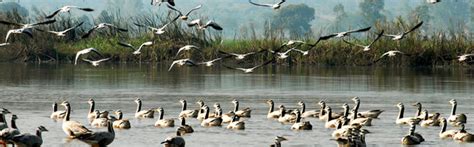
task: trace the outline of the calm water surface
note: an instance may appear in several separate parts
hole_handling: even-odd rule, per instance
[[[319,67],[315,66],[289,67],[280,66],[260,69],[255,74],[244,74],[225,69],[213,68],[178,68],[171,72],[167,72],[168,65],[134,64],[113,64],[96,67],[85,65],[73,66],[69,64],[10,64],[2,63],[0,67],[0,97],[1,104],[19,116],[18,124],[22,132],[34,132],[34,128],[40,125],[47,127],[50,131],[43,134],[45,146],[89,146],[79,141],[67,141],[61,127],[61,122],[54,122],[49,119],[51,102],[67,100],[72,103],[72,119],[87,124],[87,99],[92,97],[96,100],[97,108],[103,110],[122,109],[125,118],[131,118],[132,130],[117,130],[115,141],[110,145],[119,147],[140,146],[157,146],[166,137],[174,134],[175,128],[160,129],[152,127],[156,120],[135,120],[133,117],[136,106],[133,100],[139,96],[144,102],[144,108],[161,107],[165,108],[165,117],[176,118],[180,111],[179,99],[185,99],[190,103],[187,109],[196,109],[195,100],[204,99],[209,106],[218,101],[226,112],[231,110],[233,106],[230,102],[233,98],[239,99],[242,107],[252,107],[252,118],[246,121],[246,131],[231,131],[224,128],[201,128],[197,120],[187,120],[197,132],[185,136],[187,146],[213,147],[244,146],[255,147],[268,146],[276,135],[286,136],[290,141],[284,142],[285,146],[303,147],[336,146],[335,142],[330,140],[332,130],[323,128],[325,124],[315,119],[309,119],[315,128],[311,131],[291,131],[289,126],[265,119],[268,107],[264,102],[268,99],[274,99],[276,105],[282,104],[290,108],[297,108],[296,103],[303,99],[307,104],[308,109],[318,109],[316,103],[323,99],[335,110],[340,111],[343,103],[352,104],[351,97],[358,96],[362,99],[361,109],[386,109],[379,119],[373,121],[374,126],[368,128],[372,133],[367,135],[366,139],[369,146],[400,146],[400,140],[409,130],[404,126],[398,126],[394,123],[398,110],[394,105],[399,102],[405,102],[407,115],[415,114],[415,108],[409,105],[417,101],[422,102],[430,112],[439,112],[444,116],[449,115],[450,107],[448,100],[455,98],[459,101],[458,112],[467,113],[469,118],[474,117],[473,110],[474,70],[463,68],[374,68],[352,67]],[[423,128],[417,127],[418,131],[428,140],[421,145],[428,146],[474,146],[470,144],[458,144],[451,141],[440,141],[437,137],[440,128]],[[468,121],[468,128],[474,128],[472,121]],[[101,132],[106,129],[93,129]]]

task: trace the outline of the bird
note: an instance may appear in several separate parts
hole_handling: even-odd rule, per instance
[[[204,65],[208,67],[210,67],[214,65],[214,62],[216,62],[220,60],[222,60],[222,58],[218,58],[214,59],[207,61],[197,63],[197,65]]]
[[[218,52],[222,54],[230,55],[228,57],[234,56],[236,60],[242,60],[246,58],[248,56],[263,52],[266,50],[263,50],[256,52],[242,53],[244,54],[234,53],[230,53],[219,50]]]
[[[296,110],[294,110],[295,115],[296,113],[296,120],[295,122],[291,127],[292,130],[312,130],[312,126],[310,122],[308,121],[301,121],[301,114],[299,110],[297,108]]]
[[[408,124],[408,125],[412,123],[418,124],[421,120],[420,118],[414,117],[404,117],[404,107],[403,102],[402,104],[401,102],[396,105],[399,109],[399,113],[397,118],[396,120],[396,124]]]
[[[462,113],[460,114],[456,114],[457,105],[457,101],[455,99],[451,99],[449,102],[452,106],[451,113],[447,120],[451,125],[455,126],[459,126],[460,123],[463,124],[467,123],[467,117],[466,115]]]
[[[461,55],[456,57],[458,57],[458,61],[460,62],[464,62],[465,61],[470,57],[474,56],[474,54],[465,54]]]
[[[269,7],[275,10],[280,9],[282,4],[287,0],[279,0],[281,1],[275,4],[260,4],[253,2],[250,0],[249,1],[249,3],[257,6],[265,7]]]
[[[191,126],[186,124],[186,121],[184,117],[179,117],[179,119],[181,122],[181,126],[178,127],[181,128],[177,130],[183,130],[179,133],[184,134],[189,133],[193,133],[194,131],[194,130]]]
[[[110,144],[114,141],[115,137],[115,132],[113,128],[112,121],[108,120],[107,123],[107,131],[93,132],[89,135],[80,136],[78,139],[91,145],[91,146],[95,146],[104,147]]]
[[[22,29],[30,29],[40,25],[50,24],[56,22],[56,20],[54,19],[50,20],[48,20],[36,23],[25,24],[19,23],[10,22],[6,21],[0,20],[0,24],[11,25],[19,26],[21,30]]]
[[[435,4],[441,2],[441,0],[426,0],[427,3],[431,4]]]
[[[20,132],[18,128],[17,129],[16,121],[14,121],[18,119],[17,115],[13,114],[11,117],[11,123],[9,128],[5,128],[0,131],[0,141],[3,141],[4,143],[8,143],[12,144],[13,142],[12,140],[14,136],[19,135],[20,135]]]
[[[192,49],[200,50],[198,49],[200,48],[194,45],[186,45],[182,47],[178,49],[178,50],[175,56],[176,58],[178,56],[180,52],[184,51],[188,51]]]
[[[82,55],[87,54],[91,52],[93,52],[97,54],[102,57],[102,54],[100,53],[99,52],[97,49],[93,48],[88,48],[81,50],[77,52],[75,58],[74,65],[77,65],[78,58]]]
[[[352,33],[356,33],[369,31],[371,28],[372,27],[369,27],[365,28],[353,30],[342,32],[341,32],[336,33],[332,34],[337,36],[333,36],[339,38],[344,37],[351,34]]]
[[[84,39],[84,38],[88,38],[96,29],[98,29],[107,28],[105,27],[116,29],[123,32],[127,32],[129,30],[121,28],[120,28],[112,24],[108,23],[101,23],[97,25],[96,25],[85,34],[81,37]]]
[[[310,49],[309,47],[309,49],[304,51],[296,48],[292,48],[292,50],[300,53],[304,56],[308,55],[311,49],[314,49],[319,42],[330,39],[331,38],[337,36],[333,34],[329,35],[319,37],[317,41],[313,44],[309,44]]]
[[[234,104],[234,108],[233,112],[236,113],[234,114],[240,117],[251,117],[251,109],[248,107],[244,109],[239,110],[239,101],[235,99],[230,102]]]
[[[155,123],[155,127],[162,127],[160,128],[169,127],[174,127],[174,119],[166,119],[162,118],[164,117],[164,109],[161,107],[160,106],[157,110],[158,114],[159,112],[159,117],[157,121]]]
[[[404,55],[406,56],[410,56],[410,55],[398,50],[391,50],[389,51],[388,51],[381,55],[378,59],[371,63],[372,64],[374,64],[378,62],[386,56],[390,57],[394,57],[398,54]]]
[[[257,69],[270,63],[274,62],[273,58],[272,60],[267,61],[263,63],[250,68],[237,68],[224,65],[223,66],[230,69],[239,70],[245,73],[253,73],[255,69]]]
[[[201,126],[206,127],[217,126],[221,126],[222,124],[222,118],[220,117],[216,117],[212,118],[209,117],[209,108],[206,104],[205,106],[204,104],[203,109],[205,113],[205,115],[203,121],[201,122]],[[220,114],[218,114],[218,116],[222,115]],[[221,110],[220,113],[222,113]]]
[[[282,136],[276,136],[274,140],[275,140],[274,144],[271,144],[270,147],[281,147],[281,142],[289,140]]]
[[[136,55],[141,54],[141,49],[145,46],[149,46],[153,45],[153,42],[152,41],[148,41],[143,43],[137,48],[136,48],[132,45],[129,43],[122,42],[118,42],[118,44],[124,47],[127,47],[134,50],[134,52],[132,54]]]
[[[423,22],[422,20],[421,22],[420,22],[412,28],[409,30],[396,35],[384,34],[384,36],[391,37],[393,41],[394,40],[395,41],[403,39],[407,34],[415,30],[421,26],[422,26]]]
[[[244,130],[245,128],[245,122],[241,121],[239,121],[239,119],[240,117],[236,115],[235,114],[232,118],[231,122],[230,122],[226,128],[229,129],[240,130]]]
[[[92,61],[94,60],[88,60],[90,59],[83,58],[82,60],[90,63],[94,66],[97,67],[95,66],[99,66],[99,63],[102,62],[110,60],[110,58],[105,58],[97,60]]]
[[[66,101],[60,104],[65,107],[66,114],[63,120],[62,127],[62,128],[66,135],[70,138],[75,138],[80,137],[84,135],[89,135],[93,132],[87,128],[81,123],[77,121],[74,121],[70,120],[71,108],[70,103]]]
[[[71,9],[76,9],[81,10],[87,12],[91,12],[95,10],[91,8],[83,8],[76,6],[64,6],[59,9],[55,11],[51,14],[45,17],[46,18],[48,18],[49,19],[54,17],[55,16],[60,13],[70,13]]]
[[[160,7],[161,3],[163,3],[167,2],[169,5],[174,6],[175,6],[175,4],[174,0],[151,0],[151,5],[159,5]]]
[[[165,30],[167,27],[167,26],[176,21],[179,17],[178,15],[177,17],[176,17],[170,21],[159,28],[157,28],[149,26],[143,25],[142,24],[134,23],[136,26],[141,27],[145,27],[151,30],[154,34],[159,35],[160,35],[166,32]]]
[[[301,108],[301,117],[305,118],[308,117],[317,117],[319,116],[319,112],[316,110],[311,110],[307,111],[306,108],[306,106],[304,102],[303,101],[299,101],[298,104]]]
[[[23,147],[38,147],[42,145],[43,141],[42,136],[42,132],[48,131],[44,126],[40,126],[36,129],[36,133],[35,135],[27,133],[22,134],[14,136],[12,139],[16,146]]]
[[[154,115],[155,109],[152,109],[142,110],[142,102],[140,98],[136,98],[135,101],[136,104],[137,102],[137,108],[135,114],[135,118],[154,118]]]
[[[88,115],[87,117],[90,123],[95,119],[97,118],[97,115],[99,119],[100,118],[106,118],[108,117],[108,113],[110,112],[106,111],[105,111],[97,113],[96,112],[97,109],[95,109],[95,103],[94,99],[90,98],[87,102],[89,104],[89,108]],[[98,115],[99,114],[99,117]]]
[[[123,114],[121,110],[116,110],[115,113],[117,116],[117,118],[114,122],[113,120],[113,124],[112,124],[114,128],[125,129],[130,129],[131,127],[130,121],[128,119],[124,119],[123,116]]]
[[[182,105],[182,109],[179,115],[179,117],[195,118],[197,118],[198,112],[198,110],[187,110],[187,104],[186,100],[182,99],[179,101]]]
[[[447,129],[447,123],[448,125],[446,118],[442,117],[441,119],[440,117],[441,131],[440,130],[439,134],[440,139],[452,139],[455,135],[456,134],[460,131],[458,130],[453,129],[449,130],[445,130]]]
[[[359,112],[358,110],[360,106],[360,98],[358,97],[354,97],[353,99],[352,97],[352,102],[353,100],[355,105],[353,109],[357,111],[357,115],[358,115],[368,118],[378,118],[379,115],[383,112],[385,111],[383,110],[377,109],[365,111],[363,112]]]
[[[57,110],[57,104],[55,101],[52,105],[52,112],[50,116],[51,119],[55,120],[59,120],[64,118],[65,116],[66,111],[65,113],[65,111],[61,111]]]
[[[349,42],[344,39],[343,40],[345,43],[356,46],[364,48],[361,50],[365,52],[368,51],[370,51],[373,44],[383,36],[384,30],[382,30],[377,36],[370,44],[366,45],[361,45]]]
[[[274,110],[274,104],[273,100],[269,99],[271,100],[267,100],[266,102],[269,106],[269,110],[267,114],[267,118],[270,119],[278,119],[280,115],[280,112],[278,110]]]
[[[6,36],[5,39],[5,43],[8,43],[8,39],[9,39],[11,34],[25,34],[32,38],[33,38],[32,32],[30,31],[32,31],[31,28],[21,28],[19,29],[13,29],[8,31]]]
[[[162,142],[160,143],[162,144],[166,147],[185,147],[185,140],[181,137],[182,133],[181,135],[182,129],[181,131],[182,127],[178,128],[176,132],[176,136],[168,137]]]
[[[174,66],[176,64],[180,66],[186,65],[186,64],[191,66],[195,66],[198,64],[194,64],[196,63],[192,60],[188,58],[184,59],[180,59],[173,61],[168,70],[168,71],[172,71],[171,70]]]
[[[461,128],[458,133],[457,133],[453,136],[453,140],[460,142],[463,142],[470,143],[474,142],[474,134],[468,133],[465,129],[465,125],[464,123],[460,123],[460,125],[459,125]]]
[[[216,30],[223,30],[223,28],[218,24],[211,20],[209,20],[206,24],[202,25],[202,23],[200,19],[196,19],[188,23],[187,24],[188,27],[196,27],[200,30],[204,30],[208,28],[209,27],[211,27]]]
[[[94,112],[96,115],[96,117],[91,121],[90,125],[96,128],[100,128],[107,127],[108,123],[107,121],[109,120],[106,118],[100,118],[100,112],[99,110],[95,110]]]
[[[66,33],[77,28],[81,26],[84,22],[82,22],[77,25],[73,27],[66,29],[62,31],[46,31],[46,32],[54,34],[59,37],[63,37],[66,36]],[[44,31],[40,29],[39,29],[35,29],[37,30]]]
[[[419,144],[424,141],[424,138],[420,135],[417,133],[415,133],[415,129],[416,127],[415,123],[413,123],[409,126],[411,126],[409,130],[409,134],[405,135],[401,140],[401,144],[404,145],[415,145]]]
[[[175,11],[179,13],[179,16],[178,17],[183,20],[187,20],[188,19],[190,14],[194,11],[199,9],[203,6],[201,5],[199,5],[189,11],[185,14],[184,14],[180,11],[170,5],[167,5],[168,9],[169,7],[170,9]]]

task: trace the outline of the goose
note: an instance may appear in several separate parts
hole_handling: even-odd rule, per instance
[[[272,60],[267,61],[263,63],[250,68],[237,68],[224,65],[223,66],[227,68],[241,71],[244,73],[253,73],[255,69],[257,69],[270,63],[274,62],[273,58]]]
[[[368,130],[364,129],[362,129],[362,126],[358,124],[344,125],[346,120],[347,122],[348,120],[339,119],[337,122],[337,126],[335,131],[333,131],[332,135],[333,139],[336,139],[350,136],[353,133],[365,133],[363,134],[371,133]]]
[[[69,102],[65,101],[61,104],[61,105],[65,107],[66,114],[65,115],[64,120],[63,118],[62,128],[66,135],[70,138],[76,138],[84,135],[86,136],[91,134],[92,132],[91,130],[87,129],[84,125],[77,121],[74,121],[70,120],[71,107]]]
[[[337,123],[338,119],[332,117],[331,114],[332,116],[332,111],[330,107],[331,106],[326,106],[327,118],[326,116],[325,128],[335,128],[337,127]]]
[[[236,116],[235,112],[233,111],[228,111],[230,112],[220,115],[220,116],[222,119],[222,123],[228,123],[232,122],[234,116]],[[215,103],[214,106],[216,111],[215,116],[218,116],[221,112],[219,111],[222,111],[222,108],[221,108],[219,103]]]
[[[17,26],[21,28],[19,29],[30,29],[40,25],[51,24],[51,23],[55,23],[57,21],[54,19],[50,20],[46,20],[41,22],[35,23],[25,24],[19,23],[9,22],[1,20],[0,19],[0,24],[11,25]]]
[[[359,115],[352,115],[352,118],[350,120],[350,124],[359,124],[363,126],[372,126],[371,121],[372,123],[372,118],[368,117],[369,118],[360,118],[356,117]],[[359,114],[356,112],[358,111],[354,109],[350,110],[352,111],[352,114]]]
[[[382,30],[370,44],[366,45],[362,45],[349,42],[344,39],[343,40],[345,43],[355,46],[363,48],[362,51],[366,52],[371,50],[372,45],[381,38],[382,35],[383,37],[384,30]]]
[[[67,112],[63,111],[58,111],[57,108],[57,104],[55,101],[52,105],[52,112],[50,116],[51,119],[55,120],[59,120],[64,118],[65,117],[65,113]]]
[[[165,2],[172,6],[175,6],[175,4],[174,0],[151,0],[151,5],[159,5],[160,7],[161,3],[165,3]]]
[[[101,23],[97,25],[96,25],[88,31],[82,36],[83,40],[84,38],[88,38],[95,30],[105,28],[107,28],[105,27],[115,29],[119,31],[125,32],[129,31],[126,29],[120,28],[112,24],[106,23]]]
[[[458,61],[461,62],[463,62],[467,60],[469,56],[470,57],[474,56],[474,54],[465,54],[461,55],[456,57],[458,57]]]
[[[243,54],[236,53],[232,53],[226,52],[219,50],[218,52],[222,54],[223,54],[235,57],[236,60],[242,60],[251,55],[252,55],[266,51],[264,50],[263,50],[256,52],[243,53]]]
[[[335,36],[333,37],[341,38],[351,34],[352,33],[356,33],[369,31],[371,28],[372,27],[368,27],[366,28],[365,28],[353,30],[342,32],[335,33],[332,35],[337,35]]]
[[[19,29],[13,29],[8,31],[6,36],[5,39],[5,43],[8,43],[8,41],[11,35],[14,34],[25,34],[32,38],[33,36],[30,28],[23,28]]]
[[[282,105],[280,105],[279,108],[279,115],[278,122],[282,123],[283,124],[288,124],[296,122],[296,115],[293,114],[295,113],[285,114],[287,113],[286,108]]]
[[[412,122],[416,124],[418,124],[421,120],[420,118],[410,117],[405,117],[404,119],[404,107],[403,102],[402,104],[401,102],[396,105],[399,109],[399,113],[397,118],[396,120],[396,124],[410,124]]]
[[[197,103],[200,109],[198,109],[198,114],[197,119],[201,121],[204,119],[205,115],[204,109],[203,109],[205,104],[203,100],[198,100],[196,103],[196,105]]]
[[[75,65],[77,65],[78,58],[82,55],[87,54],[91,52],[92,52],[102,57],[103,57],[102,55],[97,49],[93,48],[85,48],[87,49],[83,49],[77,52],[75,56],[74,66]]]
[[[81,10],[86,12],[90,12],[94,11],[94,9],[88,8],[83,8],[76,6],[64,6],[55,11],[50,15],[49,15],[44,18],[48,18],[48,19],[52,18],[58,14],[61,13],[70,13],[71,8],[72,9],[76,9]]]
[[[238,109],[239,107],[239,101],[235,99],[230,102],[234,104],[234,111],[235,115],[239,116],[240,117],[251,117],[251,112],[252,110],[248,107],[244,109],[240,110]]]
[[[174,22],[179,18],[179,17],[180,16],[176,17],[170,21],[159,28],[157,28],[153,27],[140,24],[136,23],[134,23],[136,26],[141,27],[145,27],[152,31],[155,35],[160,35],[165,33],[167,31],[165,30],[168,26],[169,25]]]
[[[0,142],[1,140],[4,146],[6,146],[7,145],[3,143],[8,143],[13,144],[13,142],[12,140],[14,136],[19,135],[20,135],[20,132],[18,128],[17,127],[15,120],[18,119],[17,115],[12,115],[11,120],[11,127],[9,128],[2,129],[0,132]]]
[[[269,7],[275,10],[280,9],[281,5],[286,1],[284,0],[280,0],[278,3],[274,4],[261,4],[255,3],[250,0],[249,1],[249,3],[257,6],[265,7]]]
[[[424,109],[423,112],[423,117],[421,123],[420,121],[420,126],[425,127],[433,126],[437,126],[441,125],[438,123],[440,123],[438,117],[439,119],[440,114],[439,113],[435,113],[431,119],[430,119],[428,114],[428,110]]]
[[[355,109],[358,113],[357,114],[363,117],[368,118],[366,117],[371,118],[378,118],[379,115],[383,112],[385,111],[383,110],[378,109],[372,110],[370,110],[362,112],[358,112],[360,106],[360,99],[359,97],[355,97],[351,99],[354,101],[355,105],[353,109]]]
[[[441,0],[426,0],[427,2],[427,3],[431,4],[435,4],[439,2],[441,2]]]
[[[104,146],[104,147],[110,144],[114,141],[115,137],[115,130],[114,132],[112,121],[108,120],[110,121],[107,121],[107,131],[94,132],[90,135],[84,136],[79,137],[78,139],[93,146],[97,146],[101,147]]]
[[[278,111],[274,111],[274,104],[273,100],[268,100],[265,102],[269,105],[269,109],[267,114],[267,118],[270,119],[278,119],[280,115],[280,112]]]
[[[186,100],[182,99],[181,98],[180,102],[182,105],[182,109],[179,115],[179,117],[195,118],[197,118],[198,114],[198,110],[186,110],[187,106],[187,104]]]
[[[204,105],[205,116],[202,122],[201,121],[201,126],[205,127],[214,126],[221,126],[222,120],[222,118],[221,117],[209,118],[209,107],[206,105]],[[217,115],[220,116],[220,114]]]
[[[109,120],[106,118],[100,118],[100,112],[99,110],[95,110],[94,113],[96,114],[96,118],[93,119],[91,123],[91,126],[98,128],[100,128],[107,127],[108,123],[107,121]]]
[[[192,12],[201,8],[202,6],[203,5],[199,5],[189,11],[185,14],[184,14],[180,11],[173,7],[169,5],[167,5],[168,9],[169,7],[170,9],[175,11],[179,13],[179,16],[178,17],[183,20],[186,21],[189,17],[189,16]]]
[[[197,65],[204,65],[208,67],[210,67],[214,65],[216,63],[213,63],[223,59],[221,58],[215,58],[217,59],[213,59],[209,61],[201,62],[197,63]]]
[[[319,112],[316,110],[314,110],[306,111],[305,103],[303,101],[299,101],[298,104],[301,108],[301,117],[305,118],[308,117],[319,117]]]
[[[270,147],[281,147],[281,142],[289,140],[282,136],[276,136],[274,140],[275,140],[274,144],[270,145]]]
[[[184,59],[180,59],[173,61],[168,70],[168,71],[172,71],[171,70],[174,66],[176,64],[180,66],[186,65],[195,66],[197,65],[194,61],[188,58]]]
[[[308,121],[301,121],[301,114],[299,110],[297,108],[296,110],[294,110],[295,115],[296,113],[296,120],[294,124],[292,125],[291,129],[294,130],[312,130],[312,126],[310,122]]]
[[[451,99],[449,102],[452,106],[451,114],[449,118],[447,120],[450,124],[454,126],[458,126],[459,123],[467,123],[467,118],[465,114],[456,114],[457,102],[455,99]]]
[[[424,141],[423,137],[420,135],[416,133],[415,134],[415,130],[416,126],[414,122],[413,125],[412,123],[409,131],[409,134],[405,135],[401,140],[401,144],[404,145],[417,145]]]
[[[136,98],[135,101],[136,104],[137,102],[137,108],[135,114],[135,118],[154,118],[154,115],[155,109],[152,109],[142,110],[142,102],[140,98]]]
[[[116,116],[117,114],[117,120],[113,121],[113,126],[114,128],[125,129],[130,129],[131,127],[130,121],[127,119],[123,119],[123,114],[121,110],[116,110],[118,111],[115,111]]]
[[[447,130],[447,122],[446,118],[442,117],[441,119],[440,117],[441,131],[439,133],[439,137],[442,139],[451,139],[460,131],[458,130]]]
[[[228,124],[226,128],[229,129],[240,130],[244,130],[245,128],[245,122],[241,121],[239,121],[239,119],[240,117],[236,115],[234,115],[231,122]]]
[[[95,102],[91,97],[88,101],[89,106],[90,106],[89,108],[88,119],[90,122],[96,118],[97,118],[97,114],[100,114],[98,118],[107,118],[108,114],[108,111],[101,112],[98,110],[97,110],[99,113],[96,112],[95,106]]]
[[[176,136],[166,138],[163,142],[160,143],[164,145],[164,147],[185,147],[185,140],[180,136],[182,135],[181,132],[183,131],[179,130],[183,128],[178,128],[176,132]]]
[[[420,27],[423,23],[423,21],[420,22],[412,28],[409,30],[396,35],[384,34],[384,36],[391,37],[391,39],[395,41],[400,40],[404,38],[405,38],[406,35]]]
[[[62,37],[66,36],[66,33],[77,28],[81,26],[84,22],[82,22],[77,25],[73,27],[66,29],[62,31],[46,31],[49,33],[54,34],[58,37]],[[42,31],[44,30],[36,29]]]
[[[102,62],[110,60],[110,58],[105,58],[97,60],[90,60],[85,58],[81,59],[86,62],[89,62],[90,63],[95,67],[99,66],[99,63]]]
[[[118,42],[118,44],[124,47],[127,47],[135,51],[131,54],[137,55],[141,54],[141,49],[145,46],[149,46],[153,45],[153,42],[149,41],[148,41],[143,43],[137,48],[136,48],[132,45],[129,43],[122,42]]]
[[[162,127],[160,128],[169,127],[174,127],[174,119],[165,119],[163,118],[164,114],[164,109],[161,107],[160,106],[157,110],[159,114],[159,118],[158,119],[155,123],[155,127]]]
[[[189,125],[186,124],[186,122],[185,117],[179,117],[179,118],[181,122],[180,130],[182,130],[181,133],[181,134],[192,133],[194,132],[193,128]]]
[[[0,130],[2,130],[6,128],[8,128],[7,120],[6,120],[5,116],[6,114],[10,114],[11,113],[8,109],[2,108],[1,107],[0,118]]]
[[[43,141],[42,136],[42,132],[49,131],[43,126],[39,126],[36,131],[36,134],[34,135],[27,133],[22,134],[14,136],[12,139],[16,146],[23,147],[38,147],[42,145]]]
[[[202,23],[200,19],[195,19],[197,20],[194,20],[188,23],[187,24],[188,27],[197,27],[198,30],[204,30],[208,28],[209,27],[210,27],[216,30],[223,30],[223,28],[218,24],[213,21],[209,20],[206,24],[202,25]]]
[[[321,101],[317,103],[321,106],[319,107],[321,107],[319,115],[319,119],[323,121],[326,121],[328,116],[329,116],[325,110],[326,110],[327,106],[328,107],[325,102],[326,101]],[[335,119],[340,117],[344,114],[340,113],[332,113],[330,116],[333,117],[329,119]]]
[[[178,56],[180,52],[185,51],[191,51],[189,50],[194,49],[200,51],[199,49],[200,48],[194,45],[186,45],[182,47],[178,49],[178,50],[175,56],[176,58]]]
[[[470,133],[466,132],[465,128],[465,124],[461,123],[458,125],[462,128],[453,136],[453,140],[460,142],[466,142],[470,143],[474,142],[474,135]]]

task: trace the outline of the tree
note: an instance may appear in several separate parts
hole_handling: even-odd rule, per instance
[[[311,33],[311,26],[310,22],[314,20],[315,18],[315,12],[314,8],[312,8],[305,4],[300,4],[296,5],[289,5],[280,9],[277,14],[274,15],[272,21],[272,28],[280,28],[289,31],[290,37],[295,38],[305,34],[306,33]]]
[[[0,12],[4,13],[9,12],[16,12],[19,16],[24,17],[28,16],[29,15],[29,11],[28,10],[17,3],[15,2],[4,2],[0,3]]]
[[[333,31],[339,31],[340,28],[344,26],[343,25],[348,16],[346,12],[345,11],[344,6],[340,3],[338,4],[333,8],[333,12],[336,13],[336,20],[335,20],[333,28],[336,29]]]
[[[364,0],[359,4],[359,8],[360,8],[362,12],[362,16],[364,16],[366,20],[364,21],[369,25],[371,25],[378,21],[385,21],[386,17],[380,12],[384,9],[384,4],[385,4],[384,0]]]

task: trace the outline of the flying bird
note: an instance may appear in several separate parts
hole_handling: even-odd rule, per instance
[[[176,64],[180,66],[186,65],[186,64],[191,66],[195,66],[197,65],[193,62],[195,61],[193,61],[188,58],[184,59],[181,59],[173,61],[169,69],[168,70],[168,71],[172,71],[171,70],[174,66]]]
[[[168,25],[176,21],[179,17],[180,16],[176,17],[169,22],[162,26],[163,27],[157,28],[149,26],[142,25],[137,23],[133,23],[137,26],[140,27],[146,27],[151,30],[154,34],[159,35],[165,33],[165,30]]]
[[[9,45],[9,43],[7,42],[5,43],[1,43],[0,46],[1,47]]]
[[[191,13],[192,12],[201,8],[202,6],[203,5],[199,5],[189,11],[187,12],[189,13],[184,14],[180,11],[173,7],[169,5],[167,5],[169,9],[170,8],[172,10],[173,10],[179,13],[179,16],[178,17],[183,20],[187,20],[189,17],[189,16]]]
[[[50,24],[56,22],[56,20],[54,19],[50,20],[47,20],[42,22],[34,23],[27,24],[17,23],[9,22],[1,20],[0,21],[1,24],[9,25],[13,25],[18,26],[23,29],[32,28],[36,26],[41,25]]]
[[[94,11],[94,9],[88,8],[81,8],[77,6],[64,6],[62,7],[51,14],[51,15],[45,17],[49,19],[54,17],[55,16],[60,13],[70,13],[71,8],[72,9],[76,9],[88,12],[90,12]]]
[[[423,23],[423,21],[422,21],[415,26],[409,30],[405,32],[403,32],[397,35],[391,35],[387,34],[387,35],[384,34],[384,36],[386,36],[391,37],[393,41],[394,40],[400,40],[404,38],[407,34],[415,30],[420,27]]]
[[[378,40],[379,40],[381,36],[383,36],[384,31],[382,30],[372,42],[368,45],[362,45],[349,42],[343,39],[344,42],[351,45],[357,46],[363,48],[363,51],[367,51],[371,50],[371,46]]]
[[[159,5],[160,7],[161,3],[165,3],[166,2],[172,6],[175,6],[175,4],[174,0],[151,0],[151,5]]]
[[[147,42],[145,42],[141,44],[138,48],[136,48],[132,45],[129,43],[122,42],[118,42],[118,44],[124,47],[126,47],[130,48],[134,50],[133,54],[136,55],[141,54],[141,52],[140,52],[143,47],[145,46],[149,46],[153,45],[153,42],[149,41]]]
[[[435,4],[439,2],[441,2],[441,0],[426,0],[427,2],[427,3],[431,4]]]
[[[213,21],[210,20],[204,25],[203,26],[200,19],[197,19],[192,21],[187,24],[189,28],[190,27],[195,27],[195,26],[200,30],[204,30],[208,28],[209,27],[211,27],[216,30],[223,30],[223,28],[219,25]]]
[[[116,29],[120,31],[126,32],[129,30],[121,28],[120,28],[111,24],[107,23],[101,23],[95,26],[91,29],[84,35],[83,34],[82,38],[88,38],[92,33],[93,32],[97,29],[106,28],[106,27]]]
[[[289,49],[288,53],[290,51],[295,51],[300,53],[304,56],[309,54],[309,51],[315,47],[319,42],[323,40],[327,40],[331,38],[337,36],[334,34],[330,34],[332,35],[323,36],[319,37],[317,41],[313,44],[309,44],[310,48],[309,49],[305,51],[298,49],[297,48],[302,44],[300,44],[297,46],[290,49]],[[285,44],[282,46],[277,50],[272,52],[271,50],[271,52],[275,54],[276,53],[278,54],[281,49],[285,46]],[[282,59],[281,57],[287,58],[285,57],[280,55],[280,57],[278,58]],[[295,42],[294,40],[293,42]]]
[[[261,4],[255,3],[250,0],[249,1],[249,3],[253,4],[253,5],[265,7],[270,7],[276,10],[280,8],[283,3],[285,2],[285,0],[281,0],[281,1],[275,4]]]
[[[33,37],[32,33],[32,29],[30,28],[22,28],[20,29],[13,29],[8,31],[6,36],[5,39],[5,43],[7,43],[9,38],[10,38],[10,35],[13,34],[25,34],[32,38]]]
[[[210,67],[214,65],[214,62],[221,60],[223,58],[218,58],[208,61],[197,63],[199,65],[204,65],[208,67]]]
[[[398,50],[391,50],[389,51],[388,51],[381,55],[377,60],[370,64],[369,65],[376,63],[386,56],[390,57],[394,57],[398,54],[409,56],[409,55],[405,53]]]
[[[251,52],[242,54],[234,53],[230,53],[222,51],[219,50],[219,53],[225,54],[227,55],[234,56],[236,60],[241,60],[246,58],[247,56],[262,52],[266,51],[264,50],[262,50],[258,52]]]
[[[97,54],[102,57],[102,54],[99,53],[97,49],[93,48],[87,48],[82,50],[81,50],[76,53],[74,65],[77,65],[77,61],[79,57],[79,56],[90,53],[91,52],[93,52]]]
[[[327,40],[336,36],[338,35],[336,34],[330,34],[332,35],[320,36],[317,41],[313,44],[309,44],[309,45],[311,48],[310,49],[314,48],[317,44],[321,41]]]
[[[283,46],[290,46],[296,44],[306,44],[306,42],[299,40],[289,40],[289,41],[283,44]]]
[[[369,31],[371,28],[372,27],[368,27],[366,28],[365,28],[353,30],[343,32],[335,33],[336,36],[335,37],[339,38],[344,37],[351,34],[352,33],[356,33]]]
[[[105,61],[110,60],[110,58],[106,58],[93,61],[88,59],[83,58],[82,60],[90,63],[94,66],[99,66],[99,63]]]
[[[470,57],[474,56],[474,54],[464,54],[459,56],[458,55],[458,60],[459,62],[463,62],[467,60],[469,56]]]
[[[175,56],[176,58],[178,56],[180,52],[184,51],[188,51],[192,49],[199,49],[199,47],[192,45],[186,45],[182,47],[178,49],[178,50]]]
[[[54,34],[59,37],[63,37],[66,36],[66,33],[77,28],[83,24],[83,22],[79,23],[79,24],[75,26],[62,31],[48,31],[46,32]],[[45,30],[38,29],[37,30],[43,31]]]
[[[223,66],[230,69],[239,70],[245,73],[251,73],[256,69],[263,66],[268,64],[274,62],[274,59],[270,60],[256,66],[249,68],[236,68],[224,65]]]

